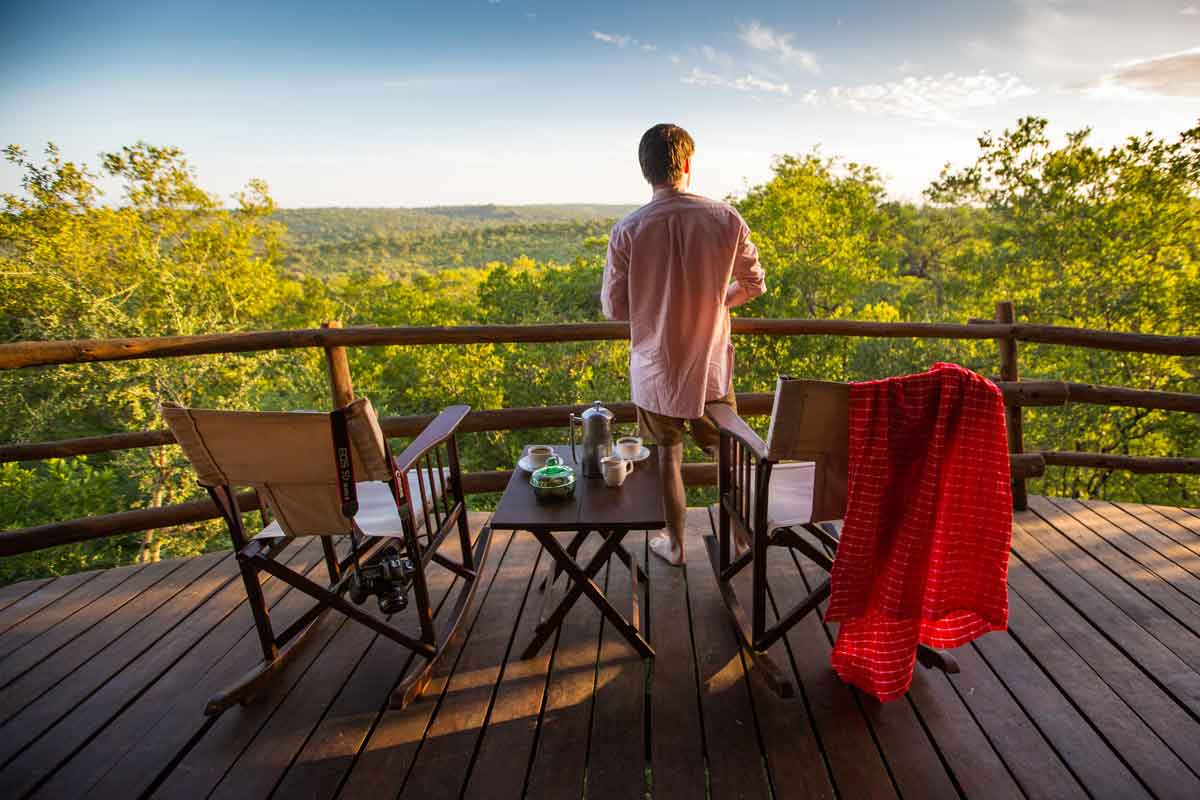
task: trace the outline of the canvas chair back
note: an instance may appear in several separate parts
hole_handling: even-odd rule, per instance
[[[849,384],[823,381],[796,379],[781,375],[777,382],[767,442],[767,459],[774,461],[815,461],[812,522],[841,520],[845,515],[847,491],[849,439]]]
[[[201,486],[253,486],[288,536],[350,534],[353,523],[342,515],[330,414],[317,412],[257,412],[190,409],[165,401],[160,408],[163,418],[198,474]],[[356,481],[389,481],[392,475],[384,436],[369,398],[359,398],[344,408]]]

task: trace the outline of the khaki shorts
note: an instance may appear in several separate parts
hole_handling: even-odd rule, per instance
[[[684,428],[688,428],[692,438],[700,448],[711,455],[715,456],[719,443],[719,431],[715,424],[706,417],[691,419],[666,416],[637,407],[637,419],[641,436],[661,446],[669,446],[682,443]],[[735,393],[731,390],[729,394],[715,401],[729,405],[736,412],[737,408]]]

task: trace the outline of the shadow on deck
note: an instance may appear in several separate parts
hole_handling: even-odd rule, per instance
[[[606,798],[845,797],[1199,797],[1200,785],[1200,511],[1033,497],[1030,510],[1016,516],[1010,573],[1011,629],[955,651],[963,671],[952,677],[920,668],[908,697],[884,706],[840,684],[829,667],[830,631],[811,616],[774,647],[780,662],[791,665],[802,691],[787,701],[772,695],[738,650],[697,530],[690,535],[687,573],[650,560],[649,635],[659,655],[652,666],[640,660],[586,601],[573,609],[557,639],[536,659],[518,660],[535,622],[537,585],[549,564],[532,537],[497,532],[468,635],[426,694],[402,713],[383,710],[408,658],[402,649],[333,613],[265,698],[212,720],[201,715],[207,696],[255,663],[258,646],[234,562],[227,553],[18,584],[0,589],[0,797],[371,797]],[[813,578],[782,552],[772,566],[774,603],[788,607]],[[305,604],[299,594],[272,580],[264,586],[273,617],[285,625]],[[293,551],[291,563],[322,573],[318,544]],[[628,571],[612,569],[609,590],[628,597]],[[452,575],[436,569],[435,597],[446,597]],[[645,535],[625,540],[645,564]],[[708,527],[707,514],[693,509],[688,524]]]

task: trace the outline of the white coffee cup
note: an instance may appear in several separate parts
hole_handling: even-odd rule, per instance
[[[554,453],[553,447],[545,445],[531,445],[526,451],[526,457],[531,466],[537,469],[546,465],[547,461]]]
[[[622,485],[627,476],[633,469],[633,462],[614,456],[602,458],[600,463],[606,485],[613,487],[618,487]]]
[[[626,436],[618,439],[615,448],[617,455],[624,459],[629,460],[636,458],[641,452],[643,444],[643,438],[634,436]]]

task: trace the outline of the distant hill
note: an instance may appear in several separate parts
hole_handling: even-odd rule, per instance
[[[613,222],[638,207],[633,205],[561,204],[506,206],[490,205],[417,208],[330,208],[280,209],[274,217],[287,227],[285,266],[295,272],[325,276],[358,269],[379,270],[397,275],[417,270],[432,270],[457,266],[480,266],[491,261],[509,261],[524,255],[538,261],[569,262],[596,254],[599,237],[606,237]]]

